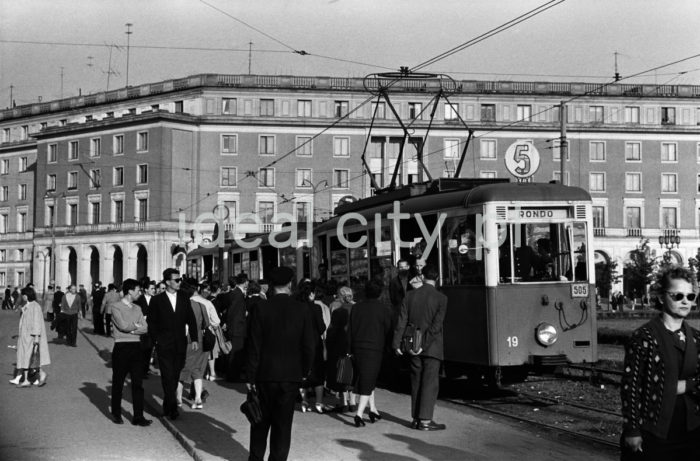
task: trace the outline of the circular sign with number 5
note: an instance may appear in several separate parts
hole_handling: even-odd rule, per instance
[[[509,146],[506,151],[505,156],[505,165],[509,172],[515,177],[523,179],[528,178],[534,174],[538,169],[540,165],[540,155],[531,141],[521,141],[519,140]]]

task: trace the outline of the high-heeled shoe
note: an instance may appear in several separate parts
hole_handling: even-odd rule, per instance
[[[374,422],[382,419],[382,416],[378,413],[379,412],[375,413],[371,411],[369,413],[369,418],[371,423],[375,423]]]
[[[354,417],[354,421],[355,427],[360,428],[358,427],[363,427],[366,425],[361,416],[355,415]]]
[[[322,403],[316,403],[314,406],[316,412],[320,414],[324,414],[325,413],[325,409]]]
[[[301,403],[301,409],[302,413],[304,413],[310,411],[309,405],[307,402],[303,401]]]

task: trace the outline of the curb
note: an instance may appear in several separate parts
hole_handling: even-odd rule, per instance
[[[165,416],[157,416],[156,418],[174,437],[191,457],[196,461],[205,461],[205,459],[200,453],[184,436],[175,425],[170,422]],[[78,328],[78,330],[88,343],[99,353],[101,349],[82,329]],[[153,415],[157,415],[159,412],[148,400],[144,398],[144,405]]]

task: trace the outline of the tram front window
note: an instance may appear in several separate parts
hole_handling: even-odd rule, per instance
[[[476,215],[471,215],[452,217],[446,219],[442,227],[443,285],[484,285],[484,260],[482,250],[476,243]]]
[[[518,224],[508,224],[507,238],[499,248],[499,265],[500,283],[574,281],[583,281],[587,279],[585,266],[586,256],[586,235],[584,223],[567,224],[563,223],[520,223]]]

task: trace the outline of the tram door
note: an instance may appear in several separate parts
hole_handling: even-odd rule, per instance
[[[400,236],[402,241],[411,243],[409,248],[400,248],[400,258],[407,260],[412,268],[415,267],[417,259],[426,259],[426,264],[430,264],[435,267],[439,267],[439,249],[437,239],[434,243],[428,254],[426,254],[427,246],[427,242],[420,225],[413,215],[410,219],[402,220],[400,226]],[[437,224],[437,215],[422,215],[422,219],[426,230],[430,234],[437,232],[436,228]]]

